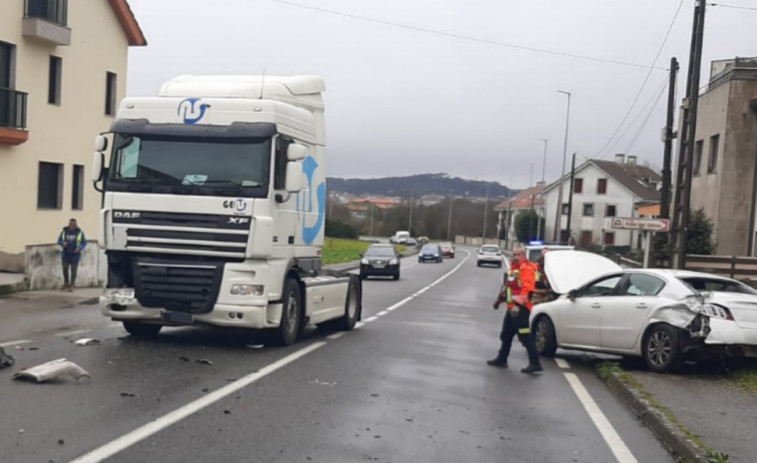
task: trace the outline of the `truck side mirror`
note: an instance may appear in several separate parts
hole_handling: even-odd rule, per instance
[[[93,182],[97,182],[101,181],[104,173],[104,155],[101,151],[96,151],[93,156],[92,168],[91,173],[91,178]]]
[[[103,152],[107,150],[108,146],[108,139],[106,136],[102,135],[98,135],[95,139],[94,147],[95,151],[99,152]]]
[[[285,190],[289,193],[297,193],[302,190],[303,178],[303,171],[301,163],[292,162],[288,162],[287,164],[285,184]]]
[[[293,143],[288,146],[287,153],[287,157],[288,161],[298,161],[304,159],[307,154],[307,147],[300,144]]]

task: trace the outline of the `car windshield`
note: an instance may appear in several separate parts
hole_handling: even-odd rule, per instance
[[[489,253],[496,253],[500,252],[499,248],[495,246],[483,246],[481,249],[482,252]]]
[[[424,245],[422,249],[424,251],[438,251],[438,245],[434,244],[426,244],[428,245]]]
[[[719,292],[738,293],[754,295],[757,295],[757,291],[749,286],[734,280],[717,278],[697,277],[679,277],[679,280],[683,281],[689,287],[696,291],[704,291]]]
[[[452,247],[451,243],[445,242],[447,243],[442,243],[439,245],[443,248],[450,248]]]
[[[393,248],[389,246],[372,246],[368,248],[365,254],[366,256],[375,257],[395,257],[395,252]]]
[[[253,139],[229,140],[194,138],[179,138],[117,134],[114,145],[114,152],[107,184],[108,190],[129,191],[136,189],[143,192],[178,194],[203,194],[235,196],[267,197],[270,173],[271,139]]]

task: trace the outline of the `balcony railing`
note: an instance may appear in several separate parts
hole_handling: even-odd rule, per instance
[[[30,18],[38,18],[63,26],[67,26],[68,0],[25,0],[25,17]]]
[[[0,88],[0,127],[15,129],[26,129],[27,98],[28,94],[26,93],[4,88]]]

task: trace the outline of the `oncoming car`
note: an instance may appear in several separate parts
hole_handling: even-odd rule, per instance
[[[454,258],[455,256],[455,250],[454,245],[450,242],[441,242],[440,245],[444,257]]]
[[[400,257],[393,245],[385,244],[372,244],[361,257],[360,274],[360,279],[365,279],[370,276],[391,276],[395,280],[399,280],[400,276]]]
[[[504,260],[504,256],[501,251],[499,247],[495,245],[484,245],[478,250],[477,257],[477,266],[482,266],[482,264],[493,264],[498,267],[502,267]]]
[[[439,245],[434,243],[430,243],[423,246],[420,251],[418,255],[418,263],[432,262],[441,263],[442,261],[442,251]]]
[[[531,315],[531,323],[538,351],[542,356],[553,356],[557,348],[572,349],[642,357],[650,369],[657,372],[674,371],[685,359],[706,355],[739,355],[757,356],[757,291],[735,280],[703,273],[662,269],[623,269],[604,257],[579,251],[565,251],[545,254],[545,270],[552,289],[558,296],[556,300],[535,305]]]

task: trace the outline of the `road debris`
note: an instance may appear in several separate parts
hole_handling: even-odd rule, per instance
[[[15,361],[11,356],[5,353],[4,349],[0,346],[0,369],[8,367],[14,365]]]
[[[14,374],[12,378],[18,380],[30,380],[38,382],[43,382],[58,378],[62,376],[73,376],[77,381],[83,377],[91,377],[88,372],[76,364],[64,358],[60,358],[31,368],[26,369]]]
[[[82,338],[75,341],[74,342],[75,344],[80,346],[95,345],[99,344],[102,342],[100,340],[92,338]]]
[[[209,365],[213,365],[212,361],[208,359],[197,359],[196,362],[200,364]]]
[[[127,392],[124,392],[120,393],[120,396],[124,397],[128,397],[132,398],[137,396],[136,395],[132,393]]]
[[[330,382],[320,381],[317,377],[315,380],[307,382],[310,384],[322,385],[327,386],[333,386],[337,384],[337,382]]]
[[[178,356],[178,360],[184,362],[189,362],[189,358],[188,358],[184,356],[180,356],[179,358]]]

